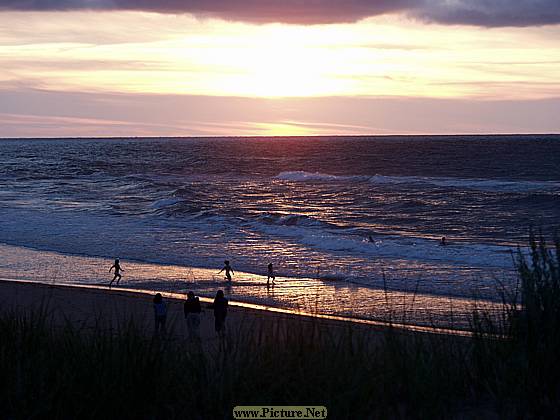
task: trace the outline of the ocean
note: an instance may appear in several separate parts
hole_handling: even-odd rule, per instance
[[[449,323],[452,313],[454,325],[463,326],[473,303],[498,301],[498,284],[512,291],[516,283],[513,259],[518,246],[526,247],[530,227],[549,233],[560,227],[560,135],[517,136],[429,136],[339,137],[50,139],[0,139],[0,276],[7,278],[107,285],[111,278],[108,272],[112,259],[118,256],[124,269],[122,287],[181,292],[192,290],[209,297],[222,287],[232,300],[356,318],[385,319],[390,315],[416,324]],[[228,259],[236,272],[232,284],[227,284],[218,272]],[[277,275],[275,287],[266,287],[266,267],[272,261]],[[447,246],[440,246],[440,237],[446,237]]]

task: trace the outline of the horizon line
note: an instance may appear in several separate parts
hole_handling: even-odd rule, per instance
[[[205,135],[195,136],[191,135],[163,136],[114,136],[110,135],[106,136],[56,136],[34,137],[0,137],[0,141],[9,140],[106,140],[129,139],[227,139],[245,139],[268,138],[272,139],[279,138],[333,138],[331,137],[344,138],[377,137],[389,138],[387,137],[455,137],[459,136],[470,137],[481,137],[485,136],[500,137],[544,136],[560,136],[560,132],[555,132],[551,133],[480,133],[428,134],[419,133],[415,134],[319,134],[297,135],[230,135],[226,136],[214,135]]]

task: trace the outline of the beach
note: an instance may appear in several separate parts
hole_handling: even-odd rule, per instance
[[[0,281],[0,348],[0,403],[9,418],[231,418],[234,406],[291,405],[324,406],[332,419],[407,418],[522,418],[553,410],[557,391],[557,336],[556,307],[532,306],[520,325],[515,295],[525,274],[524,300],[537,283],[541,301],[557,303],[557,282],[542,289],[540,277],[546,267],[519,269],[522,258],[533,258],[527,237],[532,221],[550,234],[558,228],[560,177],[555,157],[560,151],[557,136],[403,137],[188,139],[67,139],[7,140],[0,143],[2,186],[0,190]],[[182,305],[189,290],[200,296],[202,307],[200,341],[189,337]],[[219,289],[230,302],[224,335],[215,331],[213,310],[208,307]],[[160,292],[168,308],[165,333],[156,334],[153,297]],[[122,279],[109,288],[115,259],[119,257]],[[231,282],[219,271],[228,260],[232,269]],[[267,284],[267,265],[273,264],[275,284]],[[494,149],[492,155],[474,153],[481,147]]]
[[[202,298],[201,341],[189,339],[183,313],[184,295],[163,291],[168,311],[166,332],[155,333],[153,292],[94,285],[60,284],[4,279],[0,283],[0,368],[3,373],[0,383],[0,400],[10,418],[27,418],[32,415],[61,418],[174,418],[215,419],[230,418],[236,407],[308,406],[321,407],[333,419],[376,418],[421,418],[480,419],[515,418],[520,413],[529,417],[546,405],[556,383],[554,374],[549,373],[556,360],[557,341],[546,333],[535,338],[546,347],[535,352],[528,346],[524,327],[518,329],[504,306],[505,324],[488,322],[487,312],[473,317],[472,334],[454,331],[297,313],[236,302],[230,302],[224,336],[214,332],[214,317],[209,298]],[[538,266],[528,271],[525,278],[534,279],[541,273],[556,267],[554,261],[541,259]],[[528,323],[534,318],[557,328],[555,319],[543,317],[549,310],[536,308],[537,313],[527,312]],[[527,395],[526,382],[534,383],[543,394]],[[558,288],[557,276],[541,293],[548,295]]]
[[[0,343],[0,404],[10,418],[229,418],[235,405],[325,405],[332,418],[529,418],[556,398],[557,333],[556,306],[557,280],[542,288],[542,273],[559,271],[554,267],[522,266],[523,258],[549,264],[549,239],[526,240],[532,221],[552,236],[558,227],[560,179],[555,157],[560,150],[557,136],[419,137],[407,136],[395,138],[348,137],[255,139],[69,139],[5,140],[0,145],[3,160],[0,198],[0,335],[7,338]],[[201,341],[189,339],[182,305],[189,290],[202,297]],[[214,311],[208,307],[219,289],[230,300],[225,333],[219,337],[214,328]],[[533,305],[520,324],[516,291],[526,300],[536,288],[551,308]],[[153,299],[160,292],[168,306],[166,333],[156,334]],[[110,290],[111,268],[119,257],[122,279]],[[219,272],[227,260],[233,269],[231,282]],[[275,284],[267,284],[267,265],[274,264]],[[473,152],[490,144],[493,155]],[[528,396],[526,386],[539,391]],[[547,255],[534,255],[531,246]]]
[[[0,420],[40,419],[335,420],[419,419],[480,420],[560,418],[560,74],[560,0],[489,1],[485,0],[142,1],[130,0],[0,0],[0,142]]]
[[[475,307],[494,311],[500,307],[498,303],[481,300],[421,293],[412,291],[399,291],[346,284],[335,280],[324,280],[313,278],[298,278],[278,277],[274,284],[267,285],[266,277],[249,273],[236,271],[233,282],[225,281],[215,270],[175,265],[166,265],[124,260],[123,277],[118,286],[121,291],[153,296],[157,291],[175,299],[183,299],[188,291],[192,291],[207,301],[213,298],[220,288],[235,307],[271,312],[306,315],[331,319],[341,318],[346,322],[362,323],[381,326],[390,321],[410,329],[434,328],[461,330],[468,330],[470,314]],[[82,286],[87,289],[107,290],[113,274],[107,272],[113,261],[105,258],[66,254],[0,244],[0,279],[63,286]]]
[[[13,418],[28,417],[32,412],[49,417],[112,418],[229,418],[234,407],[241,405],[310,405],[324,407],[329,411],[329,418],[375,418],[412,413],[405,402],[387,405],[387,389],[394,388],[398,396],[399,383],[393,370],[409,358],[402,353],[415,348],[415,342],[420,337],[421,346],[450,349],[467,345],[466,338],[440,331],[435,334],[419,334],[413,330],[361,323],[351,320],[331,319],[229,305],[225,334],[220,337],[214,330],[214,312],[208,308],[209,300],[202,298],[201,341],[189,339],[183,313],[183,299],[163,294],[168,310],[166,333],[155,334],[153,293],[84,285],[62,285],[0,280],[0,328],[6,340],[0,344],[4,356],[0,361],[4,374],[0,384],[6,391],[0,399]],[[371,386],[379,390],[371,394]],[[465,408],[452,409],[461,413]]]
[[[460,328],[469,327],[466,318],[475,299],[499,303],[496,281],[511,291],[516,287],[512,254],[518,245],[525,246],[529,224],[552,230],[558,226],[560,179],[557,162],[560,146],[556,136],[376,136],[292,138],[110,138],[4,140],[0,143],[2,187],[0,191],[0,268],[4,277],[65,283],[102,284],[110,281],[108,270],[118,256],[124,269],[123,285],[140,289],[184,293],[191,287],[198,294],[209,297],[225,284],[218,272],[228,259],[235,272],[229,298],[240,302],[361,319],[386,320],[390,310],[405,316],[408,323],[427,325],[437,324]],[[265,288],[267,267],[271,262],[278,279],[275,289]]]
[[[69,285],[57,285],[27,282],[7,281],[0,281],[0,305],[4,313],[10,312],[28,314],[44,312],[52,320],[54,328],[61,328],[69,323],[72,327],[86,332],[91,329],[101,327],[109,331],[121,329],[131,321],[150,338],[154,333],[154,319],[153,298],[156,293],[147,293],[133,292],[122,289],[111,290],[103,288]],[[226,323],[226,330],[229,335],[241,334],[245,335],[265,329],[289,330],[291,326],[309,324],[318,329],[319,334],[335,337],[351,329],[366,335],[383,330],[382,326],[368,325],[333,319],[326,319],[245,307],[229,305]],[[181,340],[189,339],[183,312],[184,299],[163,295],[168,306],[167,333],[168,339]],[[211,345],[219,339],[214,329],[214,319],[213,310],[209,307],[211,300],[202,298],[201,303],[202,309],[200,331],[202,342]]]

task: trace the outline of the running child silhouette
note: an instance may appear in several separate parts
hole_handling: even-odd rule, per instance
[[[225,278],[230,282],[232,281],[232,277],[231,277],[234,273],[234,272],[228,260],[224,261],[224,267],[217,273],[219,274],[225,271]]]
[[[120,273],[121,271],[125,271],[121,268],[119,258],[116,258],[113,265],[111,267],[109,271],[110,273],[114,267],[115,272],[114,276],[110,283],[110,287],[111,287],[114,281],[117,280],[117,285],[119,285],[119,283],[122,277]]]
[[[272,263],[269,263],[267,269],[268,267],[267,283],[267,287],[270,283],[270,279],[272,279],[272,283],[274,286],[275,280],[275,276],[274,272],[273,265]]]

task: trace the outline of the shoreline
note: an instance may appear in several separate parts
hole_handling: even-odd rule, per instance
[[[386,321],[380,321],[322,314],[317,314],[237,301],[229,299],[229,311],[244,313],[250,317],[259,317],[266,316],[292,318],[298,320],[308,320],[328,325],[347,326],[355,326],[367,328],[377,331],[385,330],[390,328],[403,333],[426,333],[446,336],[471,337],[473,332],[466,330],[423,326]],[[96,292],[117,298],[121,297],[145,300],[150,300],[157,291],[142,289],[121,288],[96,285],[62,284],[35,281],[0,278],[0,290],[4,290],[6,285],[29,287],[35,286],[37,293],[40,289],[43,293],[54,290],[79,293],[84,292]],[[165,299],[176,305],[181,304],[186,298],[186,294],[162,291],[160,292]],[[213,299],[199,295],[200,302],[205,306],[212,303]],[[9,306],[3,302],[3,307]]]
[[[154,292],[119,289],[110,290],[97,287],[74,285],[56,285],[34,282],[0,280],[0,315],[7,316],[14,315],[30,321],[44,319],[47,327],[55,331],[63,331],[67,326],[81,334],[90,332],[126,333],[131,327],[147,338],[160,338],[155,332],[153,304]],[[225,326],[227,341],[245,337],[257,343],[261,340],[263,334],[275,336],[279,340],[285,339],[292,330],[304,331],[311,336],[317,335],[325,344],[331,340],[341,340],[349,334],[353,335],[359,340],[372,344],[378,342],[378,334],[384,331],[381,327],[307,316],[299,316],[289,313],[242,307],[232,301],[229,306]],[[160,337],[167,341],[185,342],[187,345],[191,341],[183,312],[183,299],[162,293],[168,309],[167,313],[166,332]],[[218,350],[223,343],[214,329],[214,319],[213,310],[208,307],[211,299],[201,297],[202,310],[199,335],[202,347],[210,351]]]
[[[341,281],[326,281],[308,278],[278,277],[274,287],[266,287],[266,277],[237,271],[234,283],[227,283],[211,269],[197,269],[193,267],[136,262],[125,260],[124,265],[125,270],[121,288],[146,293],[165,292],[169,296],[178,295],[180,299],[190,290],[201,296],[212,298],[218,289],[224,289],[229,300],[257,309],[317,316],[385,326],[389,323],[385,320],[393,320],[393,324],[402,324],[409,328],[433,330],[435,325],[439,330],[464,331],[470,329],[469,321],[473,308],[487,308],[493,310],[501,303],[484,299],[457,297],[445,295],[431,295],[417,292],[375,288]],[[44,251],[26,247],[2,244],[0,248],[0,278],[11,280],[33,281],[46,284],[71,284],[103,288],[109,283],[108,268],[113,262],[107,258],[72,255],[51,251]]]
[[[132,257],[125,259],[127,265],[131,264],[136,265],[145,265],[173,269],[181,269],[188,275],[208,274],[214,279],[217,277],[223,278],[223,275],[217,274],[217,268],[209,268],[208,266],[190,265],[184,265],[179,263],[145,260]],[[379,287],[374,284],[369,284],[353,280],[348,280],[344,277],[336,273],[331,274],[327,273],[317,276],[299,276],[295,275],[277,276],[278,281],[283,280],[290,280],[303,281],[308,280],[321,282],[327,285],[333,283],[338,283],[352,286],[358,288],[365,288],[374,291],[380,291]],[[20,249],[42,254],[54,254],[62,257],[99,260],[107,261],[110,265],[113,258],[102,255],[62,251],[58,250],[46,249],[31,245],[23,245],[2,241],[0,244],[0,257],[1,255],[2,247]],[[501,296],[485,297],[470,297],[459,294],[447,294],[443,292],[430,291],[428,292],[417,292],[417,294],[437,299],[444,298],[460,300],[481,301],[491,303],[501,303]],[[258,279],[264,286],[267,275],[258,273],[257,270],[251,271],[235,270],[235,278],[243,280],[247,278]],[[399,293],[412,294],[411,290],[404,288],[393,287],[386,290],[390,293]],[[521,247],[520,243],[504,244],[513,248],[501,251],[510,255],[514,247]],[[489,267],[480,266],[475,269],[482,269],[487,268],[491,270],[498,268],[493,266]],[[509,268],[510,272],[516,273],[514,265]],[[483,244],[489,246],[493,246],[497,244]],[[434,241],[439,242],[439,239],[434,238]],[[225,280],[222,284],[226,285]]]

